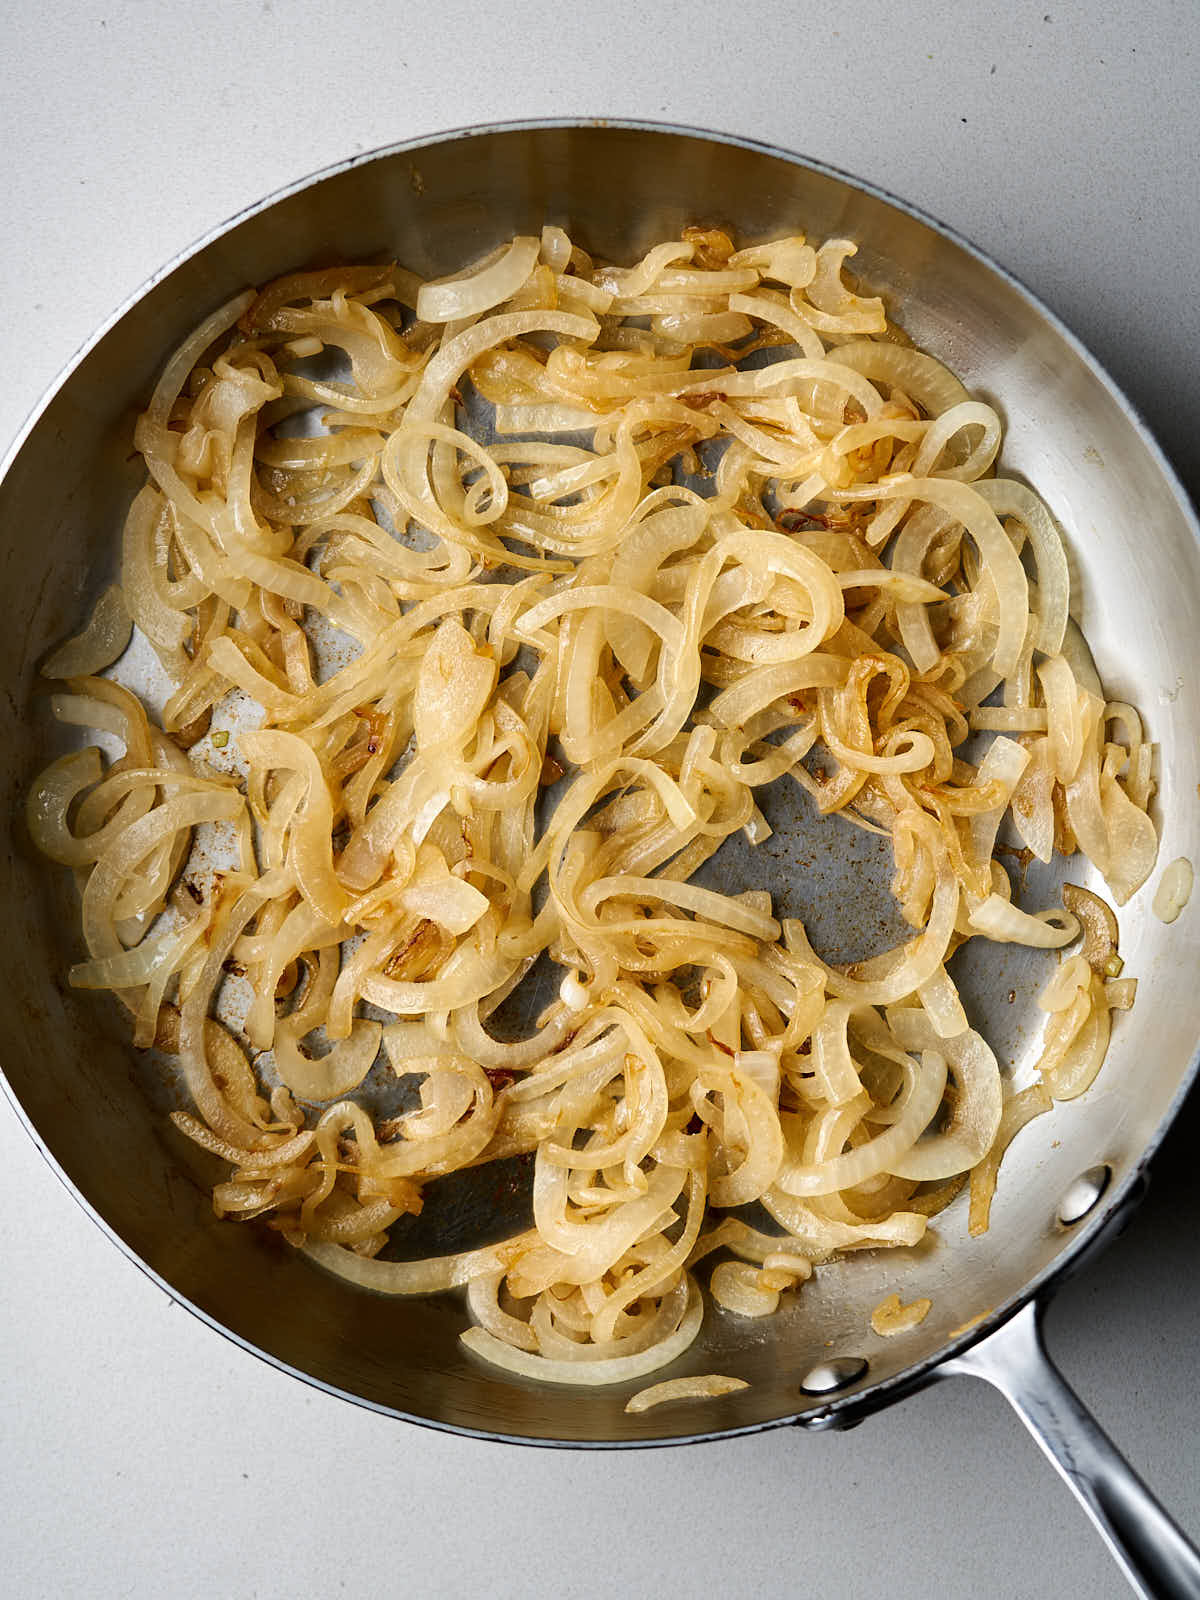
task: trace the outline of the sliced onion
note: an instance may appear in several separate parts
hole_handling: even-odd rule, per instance
[[[684,1353],[696,1339],[703,1317],[703,1304],[698,1291],[692,1286],[686,1310],[677,1329],[653,1346],[636,1354],[578,1362],[547,1359],[504,1343],[482,1328],[471,1328],[461,1335],[462,1343],[474,1354],[493,1365],[543,1382],[577,1386],[596,1386],[633,1380],[666,1365]]]
[[[894,344],[858,341],[842,345],[828,352],[828,360],[850,367],[875,382],[883,382],[911,396],[932,416],[937,416],[970,398],[962,383],[941,363],[924,352]]]
[[[905,475],[867,489],[838,489],[839,498],[879,500],[908,499],[935,506],[961,522],[976,544],[996,591],[998,631],[992,658],[995,669],[1003,678],[1014,672],[1022,650],[1029,619],[1028,584],[1023,568],[1010,540],[990,507],[979,497],[973,486],[941,478],[918,478]]]
[[[1084,942],[1080,953],[1091,969],[1101,975],[1105,974],[1111,958],[1117,951],[1119,940],[1117,920],[1110,907],[1097,895],[1076,885],[1068,883],[1063,885],[1063,901],[1065,909],[1076,916],[1084,931]]]
[[[1194,876],[1191,862],[1185,857],[1179,857],[1164,870],[1154,896],[1153,909],[1156,916],[1163,922],[1169,924],[1174,922],[1189,900],[1192,889]]]
[[[1012,479],[981,479],[973,486],[998,516],[1018,517],[1026,530],[1033,550],[1037,573],[1037,592],[1038,630],[1035,646],[1047,656],[1056,656],[1064,647],[1070,592],[1070,573],[1061,535],[1057,526],[1042,501],[1026,486]]]
[[[894,1212],[891,1216],[867,1223],[847,1223],[821,1215],[803,1201],[786,1194],[778,1184],[763,1198],[764,1207],[774,1219],[788,1230],[789,1239],[761,1236],[767,1242],[744,1241],[737,1246],[744,1254],[752,1242],[761,1250],[762,1258],[790,1242],[795,1249],[814,1261],[822,1261],[847,1250],[910,1247],[924,1238],[928,1225],[928,1217],[916,1212]]]
[[[1075,917],[1065,911],[1056,909],[1034,915],[1023,911],[993,892],[969,913],[968,922],[973,930],[994,941],[1018,943],[1046,949],[1060,948],[1069,943],[1078,935],[1079,925]]]
[[[682,1400],[718,1398],[748,1387],[747,1380],[716,1374],[706,1374],[697,1376],[664,1381],[642,1390],[630,1398],[624,1409],[627,1414],[637,1414],[661,1404]]]
[[[123,653],[129,642],[133,625],[120,585],[112,584],[102,592],[83,631],[63,644],[44,661],[41,669],[43,676],[62,679],[92,675],[108,667]]]
[[[501,1244],[436,1258],[403,1262],[381,1261],[363,1257],[338,1245],[315,1243],[305,1247],[305,1254],[323,1268],[361,1287],[391,1295],[411,1295],[437,1293],[466,1284],[479,1277],[507,1269],[529,1246],[536,1236],[527,1232]]]
[[[991,1205],[995,1191],[1000,1164],[1011,1142],[1027,1123],[1052,1108],[1052,1100],[1045,1087],[1038,1083],[1006,1100],[997,1132],[991,1148],[985,1157],[972,1172],[970,1190],[969,1235],[977,1238],[988,1231]]]
[[[887,1016],[892,1033],[905,1050],[940,1050],[951,1068],[955,1091],[949,1123],[941,1132],[921,1138],[906,1155],[891,1161],[888,1169],[896,1176],[919,1182],[933,1181],[972,1169],[984,1156],[993,1143],[1002,1114],[1002,1085],[996,1056],[980,1035],[969,1029],[949,1038],[940,1035],[928,1014],[910,1008],[893,1008]]]
[[[378,1052],[382,1028],[378,1022],[357,1020],[349,1037],[335,1044],[321,1057],[309,1057],[301,1052],[298,1042],[284,1020],[276,1029],[273,1047],[276,1068],[283,1083],[302,1101],[325,1102],[342,1098],[358,1087],[375,1061]]]
[[[468,932],[489,909],[490,903],[486,895],[463,880],[448,876],[411,884],[400,893],[399,902],[412,915],[436,922],[453,934],[460,935]]]
[[[1074,1009],[1054,1014],[1047,1020],[1042,1057],[1038,1059],[1043,1081],[1056,1101],[1075,1099],[1089,1088],[1100,1070],[1109,1041],[1110,1019],[1103,986],[1099,979],[1092,977],[1089,989],[1079,991],[1084,1016],[1080,1022],[1074,1014]]]
[[[895,1336],[910,1331],[924,1320],[932,1306],[932,1301],[927,1297],[921,1297],[904,1306],[898,1294],[893,1293],[873,1309],[870,1320],[872,1330],[878,1335],[886,1337]]]
[[[797,1162],[785,1167],[778,1178],[778,1187],[786,1194],[802,1198],[833,1193],[859,1184],[881,1172],[889,1171],[910,1152],[938,1109],[945,1089],[947,1064],[944,1056],[931,1049],[922,1054],[920,1071],[915,1072],[896,1120],[884,1131],[854,1149],[812,1166]]]
[[[535,264],[541,247],[539,238],[517,236],[498,258],[482,269],[423,284],[418,292],[416,309],[418,318],[425,322],[448,322],[477,315],[497,305],[517,292],[527,279]]]
[[[1158,839],[1154,824],[1145,812],[1133,803],[1117,780],[1102,773],[1100,780],[1100,800],[1108,841],[1108,863],[1104,875],[1118,905],[1124,905],[1149,878],[1158,855]]]
[[[917,992],[937,1038],[943,1040],[955,1038],[968,1029],[968,1021],[956,986],[943,965],[918,988]]]
[[[780,1298],[779,1292],[762,1285],[762,1272],[744,1262],[727,1261],[719,1264],[713,1269],[710,1281],[710,1291],[715,1302],[723,1308],[740,1316],[754,1318],[768,1316],[777,1310]]]

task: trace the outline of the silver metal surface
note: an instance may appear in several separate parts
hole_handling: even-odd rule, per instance
[[[852,1357],[838,1357],[813,1367],[802,1379],[800,1386],[802,1393],[815,1396],[835,1393],[860,1381],[868,1371],[868,1364],[864,1358]]]
[[[62,974],[77,952],[77,907],[66,877],[37,860],[18,820],[28,780],[52,751],[34,668],[47,647],[78,625],[90,593],[115,570],[119,522],[141,476],[130,456],[131,426],[165,354],[206,313],[241,288],[298,265],[394,256],[422,273],[444,273],[514,233],[558,221],[592,252],[621,261],[693,220],[724,222],[746,240],[794,229],[859,241],[855,269],[914,337],[999,408],[1007,426],[1003,467],[1036,485],[1067,532],[1074,579],[1074,607],[1111,693],[1139,705],[1162,752],[1157,813],[1164,861],[1200,853],[1196,798],[1200,772],[1200,545],[1195,521],[1159,451],[1091,358],[1019,285],[964,244],[884,195],[765,147],[650,126],[545,124],[475,131],[357,161],[255,208],[165,272],[90,345],[22,437],[0,486],[0,577],[10,610],[0,638],[0,714],[10,830],[0,854],[0,897],[10,912],[8,983],[0,1003],[9,1090],[32,1133],[104,1227],[174,1294],[215,1326],[290,1371],[360,1402],[439,1427],[548,1444],[654,1444],[800,1421],[811,1427],[843,1426],[925,1380],[938,1364],[1001,1325],[1088,1244],[1132,1189],[1191,1080],[1200,1025],[1200,926],[1189,916],[1167,929],[1148,913],[1153,881],[1121,913],[1122,956],[1140,986],[1135,1012],[1118,1019],[1107,1064],[1093,1089],[1023,1131],[1005,1162],[988,1235],[968,1239],[962,1206],[951,1207],[918,1251],[858,1256],[822,1269],[779,1316],[751,1324],[712,1308],[699,1341],[669,1374],[720,1370],[747,1378],[750,1387],[716,1401],[625,1416],[626,1389],[565,1392],[492,1372],[460,1349],[464,1305],[452,1295],[400,1302],[358,1292],[314,1272],[267,1231],[216,1222],[207,1195],[214,1170],[164,1123],[162,1084],[130,1051],[116,1006],[67,990]],[[777,834],[756,852],[727,847],[716,870],[746,886],[769,886],[784,914],[804,914],[819,949],[851,959],[889,941],[888,850],[835,818],[821,822],[780,794],[769,798]],[[1031,1002],[1046,970],[1044,955],[975,941],[958,960],[967,1009],[1018,1086],[1031,1067],[1041,1026]],[[451,1249],[498,1230],[523,1191],[517,1168],[456,1190],[431,1185],[426,1213],[402,1244],[409,1254]],[[890,1292],[934,1302],[918,1328],[890,1340],[870,1331],[870,1310]],[[1060,1221],[1060,1203],[1080,1175],[1103,1165],[1113,1176],[1101,1202],[1074,1228]],[[804,1375],[844,1354],[864,1358],[870,1369],[834,1394],[805,1394]],[[1063,865],[1029,879],[1030,898],[1049,895]]]
[[[1108,1166],[1100,1166],[1082,1174],[1068,1189],[1058,1207],[1058,1221],[1067,1226],[1078,1223],[1091,1212],[1107,1190],[1112,1175]]]
[[[1040,1332],[1040,1306],[1034,1300],[988,1340],[942,1367],[942,1375],[972,1375],[991,1383],[1006,1397],[1099,1530],[1136,1593],[1148,1600],[1195,1600],[1200,1594],[1200,1554],[1178,1529],[1119,1453],[1046,1354]]]

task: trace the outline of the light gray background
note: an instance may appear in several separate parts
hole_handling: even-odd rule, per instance
[[[392,140],[486,119],[572,114],[646,117],[705,125],[781,143],[878,182],[954,225],[1023,277],[1089,343],[1145,413],[1195,494],[1200,485],[1200,314],[1197,297],[1200,7],[1185,1],[1102,5],[854,0],[842,7],[739,0],[735,3],[413,3],[208,0],[204,5],[9,1],[0,64],[0,450],[78,343],[159,264],[240,207],[317,167]],[[791,1430],[719,1446],[625,1455],[534,1452],[457,1440],[387,1421],[309,1390],[233,1348],[179,1309],[101,1238],[39,1159],[6,1105],[0,1112],[0,1586],[15,1596],[636,1595],[752,1595],[1114,1598],[1126,1593],[1097,1540],[1002,1402],[980,1385],[950,1381],[845,1436],[809,1438]],[[1200,1534],[1196,1133],[1200,1108],[1195,1096],[1159,1160],[1150,1199],[1124,1239],[1063,1292],[1049,1322],[1052,1348],[1084,1397],[1194,1537]]]

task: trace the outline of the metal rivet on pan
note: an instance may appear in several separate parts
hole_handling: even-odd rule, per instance
[[[802,1392],[814,1395],[825,1395],[848,1387],[862,1377],[868,1370],[868,1362],[862,1357],[844,1357],[830,1360],[813,1367],[806,1375],[800,1385]]]
[[[1112,1168],[1103,1164],[1090,1169],[1079,1176],[1064,1194],[1058,1210],[1058,1221],[1065,1226],[1070,1226],[1080,1221],[1090,1213],[1105,1192],[1112,1177]]]

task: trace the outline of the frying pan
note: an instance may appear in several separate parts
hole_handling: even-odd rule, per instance
[[[9,617],[0,635],[0,747],[8,795],[0,890],[11,928],[0,1014],[8,1092],[36,1142],[100,1226],[175,1298],[245,1347],[314,1384],[394,1416],[480,1437],[562,1446],[667,1445],[796,1423],[811,1429],[847,1427],[936,1377],[972,1374],[1000,1387],[1088,1510],[1140,1593],[1200,1596],[1200,1558],[1125,1464],[1043,1354],[1038,1312],[1061,1277],[1126,1221],[1153,1153],[1197,1071],[1200,923],[1193,912],[1168,929],[1150,915],[1151,884],[1122,912],[1122,956],[1140,985],[1135,1012],[1118,1022],[1103,1073],[1085,1097],[1033,1122],[1007,1154],[988,1234],[971,1240],[958,1202],[917,1251],[865,1253],[823,1268],[786,1311],[753,1323],[710,1309],[697,1345],[658,1377],[717,1371],[744,1377],[750,1386],[732,1396],[626,1416],[630,1385],[580,1391],[534,1384],[481,1365],[458,1344],[466,1309],[452,1294],[411,1301],[372,1296],[320,1274],[267,1230],[215,1221],[207,1158],[180,1140],[163,1114],[180,1093],[160,1064],[134,1055],[115,1004],[69,991],[62,974],[77,952],[77,909],[66,876],[37,858],[18,821],[29,780],[56,748],[35,671],[47,648],[77,626],[91,594],[115,573],[120,520],[142,476],[130,453],[131,429],[165,354],[208,312],[242,287],[299,266],[395,256],[422,274],[445,273],[513,234],[558,221],[591,252],[624,261],[696,219],[724,223],[746,240],[792,230],[858,240],[857,275],[886,298],[908,333],[1002,412],[1005,470],[1036,485],[1068,534],[1074,606],[1111,695],[1138,704],[1163,752],[1156,808],[1162,864],[1197,851],[1200,528],[1159,449],[1095,361],[1025,289],[963,241],[880,191],[761,144],[647,124],[553,122],[474,129],[352,160],[247,211],[164,271],[91,342],[23,431],[0,484],[0,583]],[[895,940],[887,848],[836,819],[816,820],[795,794],[768,797],[776,836],[756,852],[724,849],[710,869],[717,884],[771,887],[781,914],[805,916],[819,949],[832,959],[855,960]],[[1040,1030],[1033,998],[1045,974],[1044,955],[975,941],[957,959],[957,977],[973,1022],[992,1042],[1016,1088],[1030,1079]],[[526,1197],[519,1168],[432,1185],[419,1229],[398,1245],[409,1254],[439,1254],[511,1232]],[[924,1323],[899,1339],[874,1335],[869,1312],[890,1291],[933,1300]],[[1030,901],[1046,905],[1064,871],[1080,882],[1079,859],[1030,875]]]

